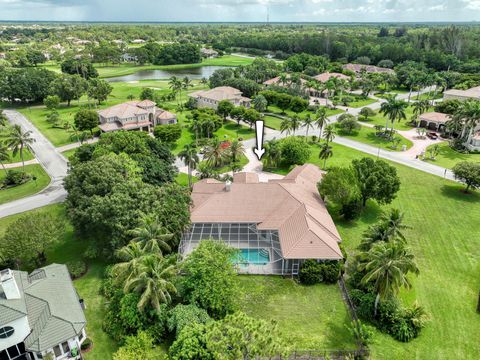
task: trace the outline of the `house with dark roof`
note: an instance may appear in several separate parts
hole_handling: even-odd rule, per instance
[[[281,180],[271,180],[267,182],[260,182],[257,173],[236,173],[232,182],[225,183],[212,179],[204,179],[195,184],[192,191],[191,226],[184,234],[179,249],[180,255],[185,256],[194,250],[202,240],[211,239],[222,241],[239,250],[236,262],[239,273],[260,274],[297,275],[302,262],[307,259],[326,260],[339,260],[343,258],[339,245],[341,238],[325,205],[318,193],[317,186],[323,175],[322,171],[314,165],[308,164],[295,168]]]
[[[150,131],[153,127],[158,125],[175,124],[177,121],[176,115],[165,110],[158,108],[154,102],[147,99],[148,100],[136,101],[131,101],[123,103],[98,111],[99,119],[99,128],[104,132],[110,132],[120,130],[131,130]]]
[[[66,265],[53,264],[36,270],[30,274],[23,271],[14,271],[7,269],[0,272],[0,360],[22,359],[33,360],[42,359],[48,355],[53,359],[80,359],[80,346],[86,338],[85,328],[86,322],[83,310],[83,306],[74,287]]]

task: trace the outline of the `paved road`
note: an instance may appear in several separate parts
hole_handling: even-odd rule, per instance
[[[14,214],[19,213],[63,201],[67,194],[63,187],[63,180],[67,173],[68,163],[64,156],[42,135],[40,131],[21,114],[14,110],[4,110],[4,113],[12,124],[17,124],[21,126],[23,130],[32,132],[32,137],[36,140],[31,146],[33,152],[36,158],[51,178],[51,183],[42,191],[34,195],[7,203],[0,206],[0,218]]]

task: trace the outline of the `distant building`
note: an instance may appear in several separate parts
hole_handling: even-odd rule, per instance
[[[137,56],[132,55],[128,53],[125,53],[121,55],[121,60],[125,62],[136,62],[137,60]]]
[[[277,76],[277,77],[267,80],[262,84],[268,87],[269,86],[273,86],[288,87],[292,86],[292,84],[290,80],[290,76],[287,77],[286,83],[282,82],[281,76]],[[315,97],[321,97],[322,95],[319,91],[315,89],[308,86],[308,82],[304,79],[300,77],[299,84],[304,91],[310,96]]]
[[[34,271],[30,274],[23,271],[14,271],[7,269],[0,272],[0,359],[5,360],[21,359],[32,360],[44,359],[49,354],[54,360],[65,359],[81,359],[80,350],[81,345],[86,338],[85,328],[86,322],[81,301],[78,296],[65,265],[53,264]]]
[[[389,73],[393,74],[395,70],[387,68],[385,68],[371,65],[357,64],[353,64],[351,63],[349,64],[344,65],[341,67],[345,70],[351,71],[357,74],[358,74],[364,71],[368,73]]]
[[[339,73],[331,72],[333,73],[328,72],[327,72],[320,74],[313,77],[316,80],[322,83],[324,83],[326,82],[332,78],[336,78],[344,80],[349,80],[350,78],[349,76]]]
[[[198,108],[211,108],[216,110],[220,102],[226,100],[230,102],[235,106],[244,106],[249,108],[252,100],[248,98],[243,96],[241,91],[232,87],[227,86],[223,86],[207,90],[197,91],[188,95],[196,100]]]
[[[203,48],[202,47],[201,52],[202,57],[207,58],[215,58],[219,56],[219,53],[216,51],[212,49],[207,48]]]
[[[4,52],[0,52],[0,59],[5,59],[6,58],[6,54]]]
[[[173,124],[177,123],[176,115],[157,107],[153,101],[147,100],[141,101],[132,101],[116,105],[109,108],[98,111],[100,124],[99,127],[103,132],[108,132],[120,130],[130,130],[151,131],[151,128],[158,125]]]
[[[145,40],[141,39],[135,39],[130,42],[133,44],[142,44],[146,42]]]
[[[339,260],[343,258],[339,245],[341,238],[325,205],[318,193],[317,186],[323,175],[322,171],[314,165],[308,164],[295,168],[281,180],[271,180],[267,182],[260,182],[257,173],[235,173],[233,182],[224,183],[213,179],[205,179],[195,183],[192,191],[191,228],[185,232],[179,247],[179,252],[184,256],[188,255],[205,239],[221,241],[239,250],[235,262],[240,273],[258,274],[297,275],[301,265],[306,259],[325,260]]]
[[[460,90],[454,89],[446,90],[443,94],[443,98],[444,100],[451,99],[455,99],[463,101],[464,100],[474,99],[475,100],[480,100],[480,86],[476,87],[474,87],[467,90]]]

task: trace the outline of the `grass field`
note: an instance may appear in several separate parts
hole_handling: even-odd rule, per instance
[[[350,324],[350,317],[341,296],[338,285],[328,285],[320,284],[313,286],[303,286],[291,279],[274,276],[240,276],[241,290],[240,306],[242,311],[253,317],[267,320],[274,319],[278,324],[280,330],[288,341],[288,345],[294,350],[335,349],[355,349],[356,346],[354,340],[346,326]]]
[[[4,164],[8,164],[15,163],[23,161],[22,160],[19,152],[14,156],[12,151],[10,151],[10,156],[9,160]],[[23,151],[24,162],[30,160],[34,158],[34,156],[30,150],[26,148]]]
[[[360,130],[356,131],[351,134],[347,134],[337,129],[338,135],[344,137],[364,143],[390,151],[402,151],[402,146],[405,145],[408,149],[413,146],[413,143],[409,140],[398,134],[394,136],[401,139],[401,141],[398,145],[396,149],[392,149],[392,142],[376,135],[376,130],[372,128],[365,126],[361,126]]]
[[[405,213],[405,222],[413,227],[405,232],[418,264],[420,275],[416,278],[412,278],[413,287],[412,291],[402,291],[400,297],[405,304],[410,305],[416,298],[429,314],[430,320],[420,337],[407,344],[398,342],[389,336],[376,331],[372,345],[373,359],[475,359],[480,352],[480,318],[475,310],[480,286],[480,227],[477,222],[480,217],[480,192],[464,195],[462,185],[406,167],[395,164],[401,179],[402,185],[397,197],[390,206],[398,208]],[[375,222],[383,209],[371,201],[358,221],[350,222],[336,219],[336,223],[347,250],[351,254],[359,243],[361,235],[367,226]],[[348,165],[352,159],[367,156],[361,152],[333,143],[333,158],[328,160],[327,166]],[[313,145],[314,150],[309,161],[318,164],[322,161],[318,158],[319,146]],[[281,169],[279,173],[285,173],[289,169]]]
[[[442,167],[452,169],[458,162],[465,161],[471,161],[480,162],[480,154],[468,154],[458,152],[451,148],[447,142],[443,142],[439,144],[439,153],[434,160],[429,159],[425,159],[425,161],[430,162],[434,164]],[[435,145],[430,145],[425,153],[428,158],[430,152],[427,150],[431,148]]]
[[[184,173],[178,173],[176,178],[176,182],[181,185],[184,186],[188,186],[188,175]],[[198,178],[194,176],[192,176],[192,183],[194,183],[198,181]]]
[[[413,108],[409,106],[406,110],[406,115],[407,119],[400,122],[395,122],[394,125],[394,129],[404,131],[412,129],[412,127],[408,123],[411,119],[413,115]],[[379,111],[375,111],[378,113],[376,115],[372,117],[367,121],[364,122],[374,125],[381,125],[385,127],[386,121],[386,117],[379,113]],[[388,122],[388,127],[390,128],[391,127],[391,123],[389,120]]]
[[[33,165],[29,165],[25,166],[25,172],[33,176],[36,176],[37,180],[35,181],[31,180],[24,184],[6,189],[0,190],[0,204],[2,204],[22,198],[27,196],[32,195],[40,191],[46,187],[50,182],[50,178],[43,168],[38,164]],[[2,170],[0,173],[0,181],[4,179],[6,173]],[[22,167],[15,169],[16,170],[21,171]]]

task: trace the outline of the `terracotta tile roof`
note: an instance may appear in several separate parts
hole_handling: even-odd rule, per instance
[[[423,114],[419,116],[419,120],[424,120],[429,122],[444,123],[445,123],[451,119],[450,115],[442,113],[436,112],[429,112]]]
[[[176,119],[176,115],[165,110],[158,108],[156,108],[156,118],[159,119]]]
[[[239,90],[232,87],[226,86],[217,87],[209,90],[201,91],[197,91],[190,94],[191,97],[201,97],[217,101],[228,100],[232,100],[242,98],[242,92]]]
[[[156,105],[156,103],[148,99],[145,99],[145,100],[138,102],[128,102],[134,104],[135,106],[143,108],[146,107],[151,107]]]
[[[347,80],[349,79],[349,77],[343,74],[339,73],[334,73],[336,72],[330,73],[331,72],[327,72],[320,74],[313,77],[316,80],[323,83],[327,82],[329,79],[333,78],[337,78]]]
[[[193,206],[191,212],[191,223],[256,223],[259,230],[279,230],[280,242],[284,258],[293,259],[341,259],[342,255],[338,245],[341,239],[333,221],[317,191],[316,184],[322,178],[322,173],[315,165],[307,164],[297,167],[283,179],[266,183],[259,182],[256,174],[243,173],[235,174],[234,181],[230,187],[230,191],[226,191],[224,183],[216,181],[203,180],[195,184],[192,192]]]
[[[446,95],[463,97],[468,98],[476,99],[480,99],[480,85],[479,87],[475,87],[465,90],[463,90],[451,89],[444,92],[444,96]]]
[[[125,119],[133,117],[144,114],[149,114],[149,112],[137,106],[138,102],[133,101],[124,103],[115,105],[106,109],[98,111],[99,115],[105,118],[111,118],[115,117],[119,119]]]

